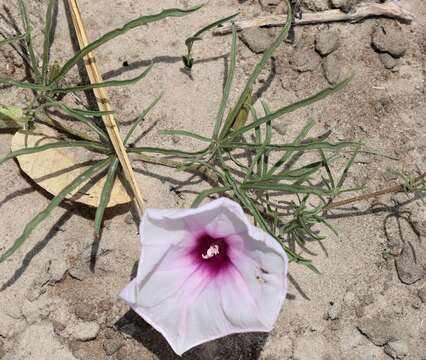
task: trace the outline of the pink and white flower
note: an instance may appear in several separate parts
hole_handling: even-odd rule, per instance
[[[137,275],[122,292],[121,296],[136,312],[156,329],[162,333],[173,349],[179,355],[198,344],[234,333],[258,331],[266,332],[271,331],[285,299],[287,288],[287,267],[288,261],[286,253],[275,239],[265,232],[251,224],[238,204],[226,198],[220,198],[195,209],[147,209],[140,224],[140,231],[142,250]]]

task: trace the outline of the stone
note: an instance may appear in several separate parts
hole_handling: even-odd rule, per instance
[[[408,356],[409,352],[408,346],[404,341],[400,340],[396,341],[392,341],[388,343],[384,346],[384,352],[393,358],[398,360],[403,359],[407,356]]]
[[[378,346],[383,346],[389,342],[398,340],[398,325],[393,321],[388,319],[372,318],[366,318],[361,320],[357,326],[358,330],[364,335],[373,343]]]
[[[48,273],[50,278],[49,282],[54,283],[55,283],[59,282],[63,280],[65,276],[65,274],[68,270],[68,266],[66,262],[63,258],[58,258],[50,261],[49,264],[48,269]]]
[[[416,249],[422,249],[421,244],[413,243],[403,245],[401,255],[395,258],[395,263],[399,279],[403,283],[408,285],[413,284],[423,278],[425,274],[424,264],[422,264],[421,260],[426,261],[426,255],[424,251],[421,250],[422,254]]]
[[[347,12],[351,11],[354,6],[363,1],[364,0],[330,0],[332,7],[335,8],[342,10],[343,12]]]
[[[270,29],[254,28],[245,29],[239,33],[239,37],[244,44],[253,52],[257,54],[264,52],[268,48],[273,44],[274,38],[269,30]]]
[[[328,10],[329,6],[328,4],[328,0],[301,0],[301,6],[313,11],[323,11]]]
[[[324,75],[328,82],[333,85],[333,84],[337,83],[340,77],[341,71],[341,67],[339,62],[337,58],[333,53],[325,58],[322,64],[322,67]]]
[[[423,286],[423,287],[419,289],[417,294],[420,299],[423,303],[426,303],[426,286]]]
[[[312,335],[304,335],[296,337],[294,344],[294,348],[293,357],[294,360],[322,360],[324,355],[326,354],[328,350],[327,341],[324,337],[318,334]]]
[[[71,277],[80,281],[82,281],[84,280],[91,275],[90,270],[87,264],[83,263],[81,263],[77,265],[70,268],[69,270],[69,274]]]
[[[340,304],[335,302],[331,304],[327,312],[327,319],[331,320],[335,320],[339,319],[342,309],[342,308]]]
[[[77,360],[76,358],[69,349],[66,344],[62,343],[59,338],[54,333],[52,324],[46,322],[45,322],[29,326],[16,337],[12,346],[2,360],[66,360]]]
[[[92,322],[79,322],[73,325],[71,329],[71,335],[75,340],[84,341],[88,341],[92,340],[96,338],[100,330],[100,327],[98,323],[94,321],[90,321]]]
[[[317,51],[318,51],[320,55],[325,56],[331,53],[336,50],[339,46],[340,44],[339,35],[337,31],[327,30],[323,30],[316,34],[315,41],[315,47]]]
[[[395,25],[386,24],[388,25],[381,25],[376,27],[373,33],[372,38],[372,47],[379,52],[385,52],[391,55],[396,58],[402,57],[406,53],[407,49],[407,42],[401,29]]]
[[[4,348],[4,343],[2,339],[0,339],[0,359],[2,359],[5,355],[6,352]]]
[[[92,304],[83,302],[79,302],[75,307],[74,311],[76,316],[82,320],[85,321],[93,321],[97,319],[97,311],[96,307]]]
[[[395,58],[391,55],[387,53],[380,53],[379,56],[380,60],[386,69],[391,70],[395,68],[396,66],[400,64],[400,60],[397,58]]]
[[[110,356],[117,352],[124,344],[124,342],[122,339],[116,338],[114,339],[108,339],[103,342],[103,348],[107,356]]]
[[[315,70],[319,66],[321,59],[317,52],[310,48],[298,48],[293,54],[290,58],[289,62],[292,69],[301,72],[306,72]]]

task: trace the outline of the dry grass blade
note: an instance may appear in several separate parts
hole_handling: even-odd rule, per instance
[[[140,214],[142,214],[144,210],[144,202],[137,181],[120,135],[118,127],[112,114],[107,114],[102,117],[115,151],[123,168],[125,176],[132,190]],[[73,22],[79,43],[81,49],[89,44],[88,39],[78,6],[76,0],[68,0],[71,9]],[[89,53],[85,58],[85,64],[91,83],[95,84],[103,82],[101,75],[97,66],[95,57],[93,53]],[[103,88],[95,88],[93,90],[97,99],[99,110],[108,112],[112,111],[106,90]]]

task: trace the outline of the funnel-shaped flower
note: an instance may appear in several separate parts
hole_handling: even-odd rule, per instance
[[[137,275],[120,294],[141,317],[163,334],[175,352],[179,355],[198,344],[233,333],[271,330],[285,298],[287,286],[287,257],[281,246],[269,235],[255,226],[251,225],[238,204],[226,198],[220,198],[196,209],[146,210],[140,226],[142,249]]]

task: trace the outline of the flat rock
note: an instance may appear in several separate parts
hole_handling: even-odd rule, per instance
[[[341,71],[341,67],[336,55],[335,54],[331,54],[323,60],[322,67],[324,75],[324,76],[330,84],[334,84],[337,83],[340,77]]]
[[[69,275],[73,278],[82,281],[84,280],[91,275],[90,269],[86,263],[80,263],[75,266],[71,267],[68,272],[69,272]]]
[[[329,9],[329,4],[328,0],[301,0],[301,6],[307,9],[314,11],[323,11]]]
[[[395,25],[388,24],[377,26],[374,31],[372,37],[372,46],[379,52],[384,52],[388,53],[394,57],[398,58],[402,56],[406,53],[407,49],[407,40],[404,35],[401,29]]]
[[[364,0],[330,0],[332,7],[335,8],[339,9],[345,12],[349,12],[354,6],[363,1]]]
[[[388,319],[372,318],[365,318],[360,321],[357,327],[359,331],[363,334],[373,343],[378,346],[383,346],[389,342],[398,340],[398,324],[393,321]]]
[[[389,70],[394,69],[398,64],[399,66],[400,61],[398,58],[394,58],[393,56],[388,53],[380,53],[379,56],[380,59],[385,68]]]
[[[89,341],[95,339],[99,333],[100,327],[98,323],[94,321],[90,321],[92,322],[79,322],[73,325],[71,329],[71,335],[75,340],[84,341]]]
[[[301,72],[305,72],[312,71],[318,67],[320,63],[321,59],[317,52],[310,48],[300,48],[295,51],[291,57],[289,62],[292,69]]]
[[[37,324],[27,327],[16,339],[13,347],[6,354],[1,360],[77,360],[70,351],[65,344],[62,344],[54,333],[52,324],[44,323]]]
[[[408,345],[403,341],[401,340],[397,340],[399,341],[392,341],[388,343],[384,346],[384,352],[390,356],[394,359],[400,360],[406,358],[406,357],[409,353]]]
[[[244,44],[253,52],[257,54],[263,52],[273,44],[274,38],[269,30],[270,29],[254,28],[245,29],[239,33],[239,37]]]
[[[117,352],[124,344],[124,342],[122,339],[116,338],[112,338],[114,339],[108,339],[103,342],[103,348],[107,356],[110,356]]]
[[[402,248],[401,255],[395,259],[395,263],[399,279],[405,284],[409,285],[414,283],[422,279],[425,275],[424,262],[426,254],[421,244],[415,243],[411,243],[409,244],[405,244]]]
[[[418,296],[423,303],[426,303],[426,285],[424,286],[418,290]]]
[[[315,38],[315,47],[317,51],[318,51],[320,55],[325,56],[331,53],[336,50],[339,46],[340,44],[339,35],[337,31],[329,30],[324,30],[317,33],[317,34]]]
[[[97,319],[97,311],[96,307],[92,304],[83,302],[81,302],[76,305],[74,309],[75,315],[79,318],[84,321],[93,321]]]

